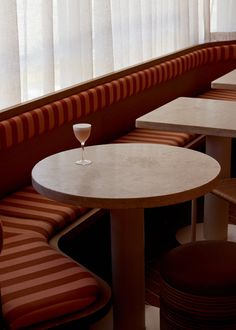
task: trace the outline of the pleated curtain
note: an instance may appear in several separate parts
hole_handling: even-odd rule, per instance
[[[0,107],[2,111],[7,107],[50,93],[135,64],[202,42],[230,38],[235,39],[235,21],[234,17],[236,1],[224,0],[0,0]]]

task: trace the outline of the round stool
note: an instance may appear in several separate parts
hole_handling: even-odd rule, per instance
[[[236,243],[225,241],[199,241],[186,244],[170,250],[163,258],[160,270],[161,279],[160,298],[160,329],[163,330],[185,330],[198,329],[205,330],[212,329],[231,330],[236,329]]]

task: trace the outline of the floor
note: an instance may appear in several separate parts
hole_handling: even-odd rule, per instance
[[[146,323],[146,327],[145,330],[159,330],[160,328],[159,312],[159,308],[154,307],[150,305],[146,305],[145,314]],[[113,330],[112,321],[112,310],[110,310],[110,311],[103,319],[91,326],[89,330]]]

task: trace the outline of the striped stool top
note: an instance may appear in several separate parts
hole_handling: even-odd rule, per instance
[[[161,277],[171,286],[181,291],[200,296],[235,296],[236,299],[236,265],[234,261],[236,254],[236,242],[220,241],[199,241],[185,244],[171,250],[164,256],[161,267]]]
[[[202,330],[232,330],[236,329],[236,266],[234,261],[236,253],[236,243],[227,241],[211,241],[205,241],[191,242],[170,250],[163,258],[160,269],[161,278],[160,285],[160,327],[167,330],[178,329],[187,330],[191,329]]]

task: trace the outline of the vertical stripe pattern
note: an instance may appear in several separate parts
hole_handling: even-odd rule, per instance
[[[141,92],[156,85],[174,78],[186,72],[209,63],[236,59],[236,44],[216,46],[209,46],[200,50],[193,51],[189,53],[151,67],[95,87],[63,99],[62,100],[53,102],[42,107],[0,122],[0,150],[3,150],[51,130],[64,124],[79,119],[83,116],[88,115]]]

